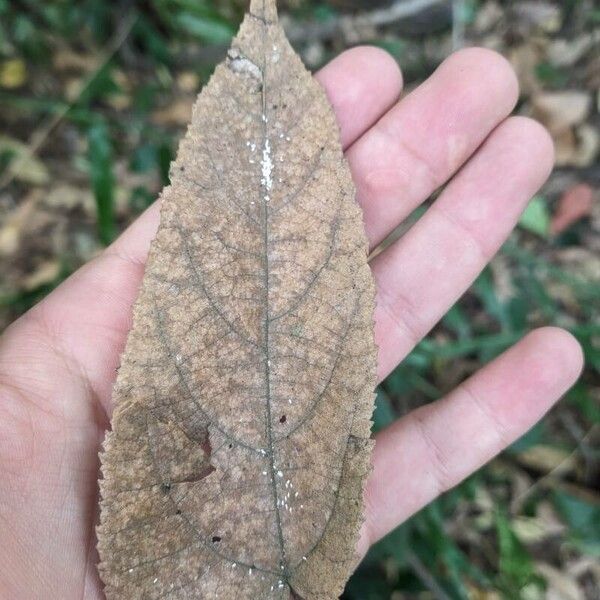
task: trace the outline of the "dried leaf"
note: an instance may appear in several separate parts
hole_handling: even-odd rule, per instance
[[[560,29],[562,22],[562,16],[560,7],[556,6],[549,2],[545,2],[538,0],[523,0],[514,6],[513,10],[518,19],[518,24],[523,31],[537,29],[547,32],[554,32]]]
[[[546,50],[549,61],[555,66],[560,67],[571,67],[584,57],[593,47],[594,42],[593,35],[583,32],[574,39],[556,39],[551,41]]]
[[[371,415],[374,401],[375,357],[372,329],[374,289],[367,262],[367,245],[350,175],[340,147],[335,118],[325,96],[290,47],[278,23],[274,0],[254,0],[228,55],[198,99],[190,128],[171,171],[171,185],[162,194],[161,224],[151,250],[114,394],[115,408],[102,459],[101,522],[98,531],[101,574],[108,598],[290,598],[323,599],[337,597],[356,562],[355,546],[362,519],[362,491],[369,468]]]
[[[41,160],[32,155],[28,146],[22,142],[14,138],[0,134],[0,155],[5,155],[11,158],[7,168],[16,180],[33,185],[45,185],[49,180],[49,174],[47,168]]]
[[[545,598],[548,600],[583,600],[587,597],[574,576],[558,569],[547,563],[540,562],[536,564],[536,571],[545,579],[547,586]]]
[[[575,125],[579,125],[586,119],[589,114],[592,103],[590,94],[579,90],[566,90],[558,92],[545,92],[535,95],[532,99],[533,111],[533,115],[544,123],[552,132],[559,132]]]
[[[551,232],[556,235],[562,233],[575,223],[591,214],[594,200],[594,191],[587,183],[581,183],[571,187],[563,193],[559,201],[551,223]]]
[[[577,147],[570,163],[574,166],[582,168],[593,165],[600,151],[600,135],[595,127],[587,124],[582,124],[577,130]]]
[[[183,96],[170,103],[167,107],[154,111],[152,115],[153,122],[158,125],[182,125],[188,123],[192,114],[193,104],[193,99],[187,96]]]
[[[575,457],[567,451],[547,445],[537,445],[522,452],[517,455],[519,463],[543,473],[565,474],[573,469],[575,465]]]

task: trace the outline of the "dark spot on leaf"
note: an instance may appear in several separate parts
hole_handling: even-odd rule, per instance
[[[161,485],[161,490],[164,494],[165,493],[169,492],[171,488],[171,484],[168,482],[163,482]]]
[[[284,423],[285,423],[287,419],[286,415],[282,415],[279,420],[279,422],[283,424]]]
[[[222,538],[219,536],[213,536],[212,538],[212,542],[214,543],[218,543],[220,542]]]

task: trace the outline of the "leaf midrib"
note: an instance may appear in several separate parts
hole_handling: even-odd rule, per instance
[[[279,545],[280,565],[282,572],[282,577],[287,583],[290,575],[287,562],[279,504],[279,499],[276,476],[276,471],[273,432],[272,428],[270,330],[271,319],[269,298],[270,294],[269,237],[269,191],[265,183],[259,178],[260,184],[259,188],[263,209],[263,254],[264,276],[263,282],[264,288],[264,342],[263,351],[265,386],[266,438],[267,439],[271,489]],[[261,89],[262,111],[262,147],[264,152],[269,141],[269,121],[267,95],[267,59],[266,54],[268,27],[267,22],[261,22],[262,32],[262,84]],[[263,15],[266,14],[265,0],[263,0]]]

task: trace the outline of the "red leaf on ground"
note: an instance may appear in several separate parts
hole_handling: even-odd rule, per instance
[[[587,183],[581,183],[574,186],[565,191],[559,201],[554,215],[551,221],[551,233],[555,235],[563,232],[576,222],[589,215],[591,212],[594,199],[594,191]]]

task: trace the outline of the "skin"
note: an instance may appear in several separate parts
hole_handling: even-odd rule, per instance
[[[399,363],[463,293],[506,239],[526,204],[547,177],[553,165],[553,147],[547,132],[534,120],[509,116],[518,98],[517,80],[508,63],[499,55],[485,49],[465,49],[450,56],[428,80],[399,102],[403,79],[393,59],[381,50],[362,46],[344,53],[316,74],[335,109],[364,214],[367,233],[374,247],[438,187],[451,180],[432,207],[406,234],[371,262],[378,289],[375,333],[379,351],[379,375],[381,380]],[[0,343],[0,598],[103,598],[97,573],[94,530],[97,514],[98,451],[111,415],[111,389],[131,320],[131,309],[142,277],[148,248],[158,225],[158,206],[152,206],[105,252],[76,273],[6,331]],[[366,519],[358,546],[359,554],[420,508],[476,470],[538,421],[577,379],[583,365],[579,344],[565,331],[547,327],[531,333],[444,398],[412,412],[378,435],[373,461],[374,468],[366,489]]]

